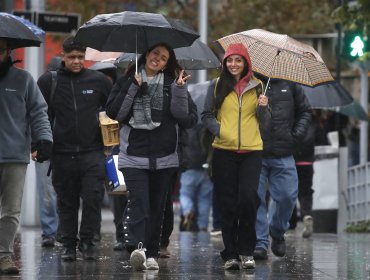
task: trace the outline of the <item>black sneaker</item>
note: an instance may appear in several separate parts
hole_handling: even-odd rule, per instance
[[[76,249],[73,247],[67,247],[61,257],[63,261],[76,261]]]
[[[96,247],[92,244],[86,245],[88,244],[80,244],[79,246],[79,250],[82,254],[83,259],[86,260],[96,260]]]
[[[55,238],[51,236],[45,236],[43,237],[42,238],[42,247],[54,247],[55,243]]]
[[[253,256],[255,260],[266,260],[268,259],[267,250],[263,248],[259,247],[256,247],[253,253]]]
[[[286,246],[285,239],[286,238],[282,237],[277,238],[272,235],[270,231],[270,235],[272,239],[271,248],[271,250],[275,256],[282,257],[284,257],[286,253]]]

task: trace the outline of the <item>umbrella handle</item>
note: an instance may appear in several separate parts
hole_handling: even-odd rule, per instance
[[[270,82],[270,78],[271,79],[269,76],[268,81],[265,88],[263,95],[265,96],[268,88],[268,86]]]

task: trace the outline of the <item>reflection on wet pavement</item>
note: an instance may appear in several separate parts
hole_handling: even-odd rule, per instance
[[[21,266],[21,274],[17,276],[0,275],[0,279],[24,279],[28,280],[45,279],[128,279],[133,280],[166,279],[200,279],[204,280],[231,279],[318,279],[370,279],[370,234],[314,234],[311,239],[306,240],[301,238],[298,232],[294,235],[287,237],[287,256],[283,258],[274,257],[270,251],[268,261],[258,261],[255,270],[251,272],[243,271],[225,271],[219,253],[223,246],[220,237],[212,237],[207,233],[178,232],[175,224],[175,230],[171,238],[169,250],[171,254],[171,258],[159,259],[160,271],[133,272],[127,261],[128,256],[118,251],[113,251],[114,237],[113,226],[102,226],[102,240],[99,246],[99,258],[95,261],[84,261],[78,252],[77,262],[62,262],[60,257],[63,249],[59,244],[53,248],[41,248],[40,230],[36,228],[21,228],[17,237],[15,245],[16,259]]]

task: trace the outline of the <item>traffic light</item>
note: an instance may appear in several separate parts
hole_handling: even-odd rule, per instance
[[[344,35],[342,54],[342,56],[351,61],[361,57],[365,52],[369,51],[369,45],[367,39],[367,37],[364,37],[362,32],[357,30],[355,31],[346,31]]]

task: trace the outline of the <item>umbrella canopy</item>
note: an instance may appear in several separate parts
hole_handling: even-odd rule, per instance
[[[101,62],[102,61],[113,61],[117,59],[122,53],[123,52],[102,52],[89,47],[86,48],[85,58],[86,60],[97,61]]]
[[[11,14],[0,12],[0,15],[8,15],[16,19],[29,28],[37,37],[43,41],[44,41],[45,33],[45,31],[28,20],[22,17],[21,17]]]
[[[209,47],[198,39],[197,38],[191,46],[187,47],[178,48],[174,50],[176,55],[177,60],[181,67],[188,70],[193,70],[212,69],[221,67],[220,61],[218,58]]]
[[[352,118],[365,121],[369,121],[369,118],[367,114],[361,105],[355,99],[353,102],[347,105],[339,107],[329,108],[328,109],[328,110],[337,112],[341,114],[345,115]]]
[[[93,18],[80,27],[77,32],[74,40],[86,46],[102,51],[120,52],[143,53],[154,44],[162,42],[166,43],[173,48],[177,48],[191,45],[200,35],[194,31],[183,22],[179,20],[170,18],[160,14],[126,11],[120,13],[104,14],[98,15]]]
[[[41,43],[41,39],[35,35],[33,31],[19,20],[14,17],[16,16],[6,13],[0,13],[0,38],[4,38],[7,39],[10,48],[13,49],[25,47],[37,46],[39,47]]]
[[[270,78],[284,79],[310,86],[315,86],[324,83],[332,82],[333,78],[319,54],[310,46],[300,42],[292,38],[287,35],[274,33],[260,29],[253,29],[223,37],[217,40],[221,47],[226,50],[230,44],[237,43],[242,43],[247,47],[252,63],[253,71],[257,72]]]
[[[177,61],[182,68],[188,70],[193,70],[212,69],[216,68],[221,67],[221,63],[217,57],[209,47],[198,39],[197,38],[191,46],[187,47],[178,48],[174,49]],[[115,63],[118,67],[123,68],[127,68],[130,64],[135,62],[136,55],[133,53],[123,53],[116,59]]]
[[[342,106],[347,105],[353,102],[353,98],[350,94],[343,86],[336,82],[328,84],[321,85],[314,87],[302,86],[305,94],[310,104],[313,109],[326,109],[331,107]]]

